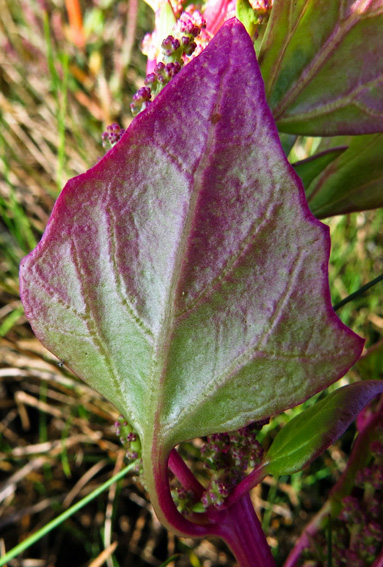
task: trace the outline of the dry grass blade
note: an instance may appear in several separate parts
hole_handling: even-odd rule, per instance
[[[104,551],[100,553],[98,557],[90,563],[88,567],[100,567],[109,559],[116,549],[118,544],[117,542],[114,542],[108,546]]]

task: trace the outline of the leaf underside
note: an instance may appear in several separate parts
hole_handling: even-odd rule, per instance
[[[262,45],[260,56],[261,71],[265,82],[267,99],[280,130],[297,134],[320,136],[329,136],[343,134],[364,134],[381,132],[383,128],[383,39],[383,0],[300,0],[294,1],[274,0],[271,16]]]
[[[295,405],[341,377],[359,356],[363,341],[340,322],[331,307],[327,275],[329,230],[310,214],[300,181],[285,158],[265,95],[251,40],[239,21],[229,20],[201,55],[187,65],[144,112],[137,116],[120,142],[94,168],[69,181],[59,196],[40,245],[24,259],[21,268],[22,299],[28,317],[39,339],[77,374],[105,396],[131,421],[147,444],[154,438],[168,448],[183,440],[214,432],[232,430]]]

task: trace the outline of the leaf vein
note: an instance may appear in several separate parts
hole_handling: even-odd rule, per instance
[[[94,347],[104,361],[105,366],[108,370],[116,392],[119,392],[120,395],[125,398],[121,388],[118,373],[113,363],[113,358],[109,356],[105,346],[107,342],[100,327],[97,323],[97,317],[93,317],[93,310],[98,311],[97,306],[93,305],[92,301],[87,290],[87,287],[83,285],[84,277],[76,244],[76,241],[73,237],[70,244],[71,248],[71,256],[74,267],[76,271],[85,305],[85,311],[84,320]]]
[[[237,252],[229,257],[219,273],[211,281],[190,304],[186,309],[177,313],[176,317],[179,319],[184,317],[192,312],[203,299],[208,296],[219,286],[222,281],[230,275],[241,257],[245,254],[247,249],[252,245],[255,239],[264,228],[266,228],[269,223],[273,218],[273,214],[277,208],[278,204],[270,201],[260,223],[258,218],[255,219],[247,233],[239,244]]]
[[[108,229],[108,236],[107,240],[109,249],[109,259],[111,266],[111,273],[113,274],[115,285],[115,290],[120,302],[121,306],[128,317],[135,325],[138,330],[153,344],[153,334],[137,313],[126,292],[118,265],[117,244],[117,240],[114,227],[117,223],[117,219],[114,211],[110,205],[104,212]],[[110,222],[112,218],[114,222]]]
[[[342,24],[335,26],[334,30],[319,50],[311,61],[302,71],[300,77],[296,79],[289,89],[286,91],[284,96],[273,110],[274,117],[277,122],[281,121],[281,118],[288,108],[304,89],[307,85],[329,59],[336,46],[340,44],[349,31],[361,20],[356,17],[347,19],[349,20],[344,20]]]

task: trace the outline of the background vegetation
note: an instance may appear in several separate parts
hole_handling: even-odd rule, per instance
[[[18,291],[18,268],[20,260],[38,243],[58,193],[68,179],[90,168],[104,152],[100,138],[107,125],[115,121],[126,128],[131,120],[129,106],[132,95],[143,83],[145,60],[138,49],[144,34],[152,28],[152,11],[140,0],[83,0],[79,14],[75,0],[0,0],[0,407],[0,556],[124,467],[124,452],[120,447],[112,425],[117,417],[115,409],[73,376],[35,339],[24,315]],[[11,567],[158,566],[174,553],[182,554],[172,563],[180,567],[233,565],[231,554],[219,541],[178,540],[159,525],[141,487],[127,476],[10,563]],[[253,492],[254,505],[261,515],[273,549],[280,565],[301,529],[322,504],[329,490],[345,466],[355,430],[350,429],[344,438],[301,474],[279,479],[270,478]],[[334,304],[383,272],[382,240],[383,210],[331,218],[332,249],[329,280]],[[367,339],[368,348],[379,342],[383,328],[382,283],[338,311],[343,321]],[[307,139],[298,141],[293,151],[293,160],[309,156],[318,141]],[[284,423],[284,415],[268,426],[269,438]],[[359,370],[353,370],[342,382],[352,381]]]

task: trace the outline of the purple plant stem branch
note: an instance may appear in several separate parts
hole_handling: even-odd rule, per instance
[[[367,461],[370,451],[369,447],[374,438],[375,429],[382,419],[382,403],[380,402],[378,407],[378,411],[365,420],[353,447],[347,467],[333,488],[327,501],[321,509],[304,529],[285,562],[283,567],[295,567],[300,556],[303,550],[310,546],[310,542],[317,532],[323,528],[325,519],[330,513],[334,518],[339,514],[342,500],[345,496],[349,495],[353,486],[357,471],[362,468]],[[383,564],[378,564],[371,567],[383,567]]]
[[[322,508],[307,525],[295,544],[283,566],[284,567],[295,567],[304,549],[308,548],[312,539],[318,531],[322,528],[324,519],[329,516],[331,509],[331,503],[329,499]]]
[[[229,508],[222,512],[222,520],[217,525],[214,534],[222,538],[230,548],[235,556],[238,563],[239,567],[275,567],[275,563],[259,520],[254,510],[249,494],[247,494]]]
[[[383,415],[381,403],[378,410],[364,422],[364,427],[360,429],[358,436],[354,444],[347,466],[345,470],[331,491],[329,499],[332,503],[332,515],[338,515],[343,497],[349,495],[354,484],[356,472],[367,464],[370,453],[370,448],[371,442],[375,439],[376,431],[376,427],[381,423]]]
[[[372,415],[368,415],[369,407],[365,408],[359,415],[356,421],[357,428],[359,432],[362,432],[365,428],[369,427],[370,423],[373,423],[376,415],[380,415],[380,419],[383,419],[383,395],[381,395],[376,409]]]
[[[267,475],[265,473],[263,469],[265,463],[261,463],[261,465],[256,468],[239,483],[228,497],[225,503],[225,507],[228,507],[239,501],[244,495],[249,493],[251,489],[258,485]]]
[[[229,508],[220,511],[212,509],[205,514],[198,515],[200,524],[195,523],[184,517],[178,512],[171,495],[168,478],[168,459],[163,459],[164,455],[153,455],[158,452],[154,449],[152,456],[157,456],[154,460],[156,464],[153,474],[158,502],[158,506],[167,521],[179,535],[197,537],[217,536],[222,538],[232,550],[240,567],[275,567],[275,563],[258,519],[253,508],[249,495],[247,494]],[[176,464],[176,469],[185,471],[177,457],[173,454],[171,462]]]
[[[170,469],[180,482],[186,490],[191,490],[196,496],[200,500],[205,490],[202,484],[200,484],[186,464],[176,449],[173,449],[170,454],[168,464]]]
[[[374,562],[371,567],[383,567],[383,548],[379,556]]]
[[[199,523],[191,521],[183,516],[177,509],[172,497],[169,484],[168,471],[168,456],[158,451],[156,445],[154,445],[149,463],[153,465],[152,474],[154,482],[154,492],[156,499],[156,509],[160,520],[177,534],[181,536],[200,537],[205,537],[211,534],[209,522],[213,521],[205,514],[198,515]]]

